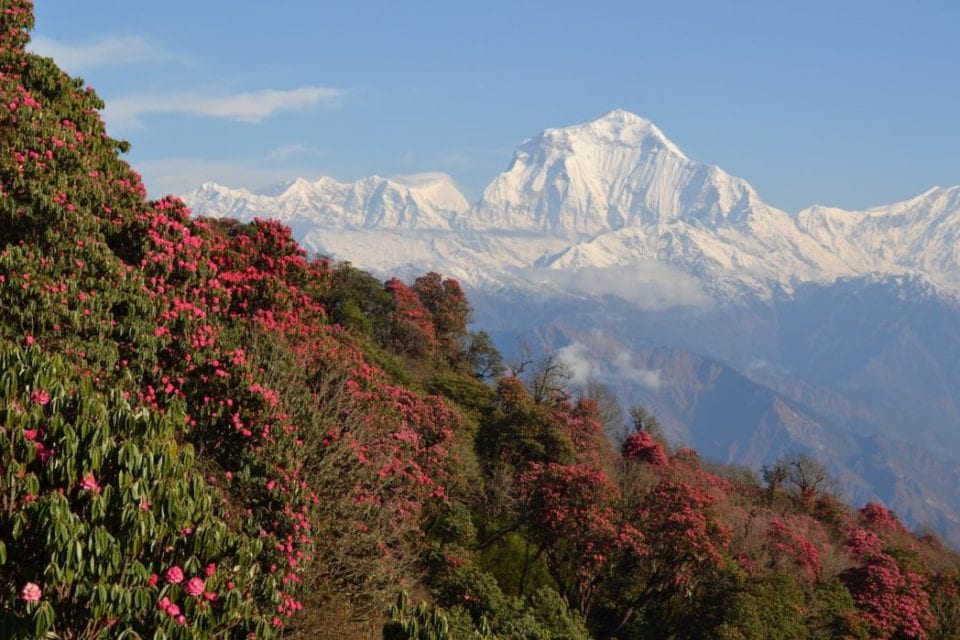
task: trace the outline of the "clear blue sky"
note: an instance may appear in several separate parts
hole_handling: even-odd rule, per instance
[[[112,134],[132,141],[131,163],[143,173],[152,195],[185,190],[207,180],[254,188],[294,176],[349,178],[442,170],[454,176],[472,200],[510,160],[514,146],[545,128],[577,124],[619,107],[651,119],[692,158],[717,165],[750,181],[768,202],[791,211],[815,203],[857,208],[904,199],[933,186],[960,185],[960,2],[637,2],[364,2],[174,0],[36,0],[36,47],[91,84],[109,104],[107,118]]]

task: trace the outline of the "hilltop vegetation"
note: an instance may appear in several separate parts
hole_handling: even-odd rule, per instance
[[[26,0],[5,0],[0,25],[0,394],[0,637],[7,638],[431,638],[575,639],[584,638],[956,638],[960,632],[960,560],[933,537],[912,535],[880,504],[852,510],[831,494],[820,466],[804,457],[789,458],[757,478],[749,472],[704,464],[692,450],[671,448],[641,411],[614,447],[597,400],[566,390],[554,364],[509,374],[485,334],[468,330],[469,305],[456,281],[431,273],[410,282],[381,282],[349,265],[308,258],[281,225],[264,221],[243,224],[194,218],[174,197],[150,202],[138,175],[120,158],[127,145],[106,135],[96,94],[43,58],[25,52],[33,9]]]

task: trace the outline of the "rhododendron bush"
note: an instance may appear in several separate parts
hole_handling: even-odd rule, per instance
[[[274,588],[262,575],[263,540],[231,530],[226,513],[198,471],[191,446],[177,443],[177,433],[184,425],[182,411],[160,413],[134,408],[121,392],[97,392],[89,379],[81,379],[62,358],[31,348],[6,351],[0,358],[0,404],[6,408],[0,433],[5,492],[0,504],[5,608],[0,621],[1,637],[42,637],[49,631],[64,637],[107,637],[126,629],[145,636],[152,630],[172,638],[185,637],[181,626],[202,634],[214,631],[255,632],[273,617],[257,616],[258,603],[275,601]]]
[[[310,400],[323,400],[325,361],[337,363],[349,391],[334,412],[351,419],[313,441],[312,460],[337,458],[331,451],[349,450],[357,470],[334,477],[355,480],[342,500],[388,512],[390,527],[417,518],[425,501],[442,499],[447,438],[459,417],[442,403],[388,385],[351,345],[351,339],[328,324],[320,301],[329,271],[326,261],[309,261],[283,226],[265,222],[243,225],[197,220],[173,197],[149,202],[139,177],[117,155],[126,145],[108,138],[97,111],[104,106],[95,94],[45,60],[23,51],[33,14],[28,1],[3,3],[0,58],[0,309],[0,351],[4,360],[2,473],[9,483],[0,520],[3,637],[27,637],[48,632],[67,638],[156,633],[156,637],[272,637],[303,607],[297,596],[304,573],[317,562],[313,553],[323,487],[309,487],[304,471],[306,431],[291,416],[292,397],[272,385],[263,364],[248,353],[248,346],[267,334],[317,368],[305,390]],[[349,524],[357,530],[367,526],[359,508]]]

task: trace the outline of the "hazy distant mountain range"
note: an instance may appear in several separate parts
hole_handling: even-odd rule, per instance
[[[434,269],[459,278],[470,291],[479,326],[491,331],[508,351],[520,334],[546,348],[559,349],[580,379],[597,378],[616,388],[625,403],[643,402],[659,414],[674,436],[719,459],[759,466],[790,450],[807,451],[829,463],[856,502],[880,498],[915,525],[932,524],[960,545],[960,187],[934,188],[907,201],[859,212],[816,206],[792,215],[764,203],[751,185],[715,166],[691,160],[651,122],[622,110],[585,124],[547,131],[520,144],[508,169],[495,178],[472,206],[446,174],[363,179],[350,183],[299,180],[264,195],[207,183],[184,197],[196,213],[212,216],[277,218],[290,225],[305,246],[376,272],[406,276]]]

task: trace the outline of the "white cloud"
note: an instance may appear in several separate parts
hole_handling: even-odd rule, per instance
[[[660,372],[656,370],[642,368],[633,364],[631,355],[624,351],[620,351],[614,358],[612,362],[615,378],[622,380],[633,382],[651,390],[658,391],[661,384],[661,379]]]
[[[557,351],[558,357],[567,365],[574,383],[582,386],[591,381],[612,382],[629,382],[657,392],[661,385],[660,371],[635,366],[630,352],[620,350],[611,355],[596,344],[588,345],[579,341],[575,341]]]
[[[139,126],[143,115],[165,113],[229,119],[242,122],[257,123],[279,111],[290,110],[304,110],[320,105],[337,106],[345,93],[340,89],[311,86],[303,86],[287,90],[267,89],[215,96],[189,92],[165,94],[139,94],[108,100],[104,116],[111,127],[128,128]]]
[[[142,37],[132,36],[115,36],[84,44],[68,44],[40,35],[33,35],[29,49],[39,55],[53,58],[59,66],[71,72],[81,72],[97,67],[174,61],[183,59],[160,49]]]
[[[581,295],[594,296],[615,296],[644,311],[659,311],[674,307],[708,307],[714,302],[696,277],[674,267],[660,263],[639,263],[634,265],[609,267],[588,267],[576,269],[535,269],[526,271],[527,278],[534,281],[544,281]]]
[[[590,351],[588,346],[581,342],[573,342],[558,350],[557,355],[566,365],[572,377],[572,381],[576,384],[583,385],[598,378],[599,369],[589,357]]]

